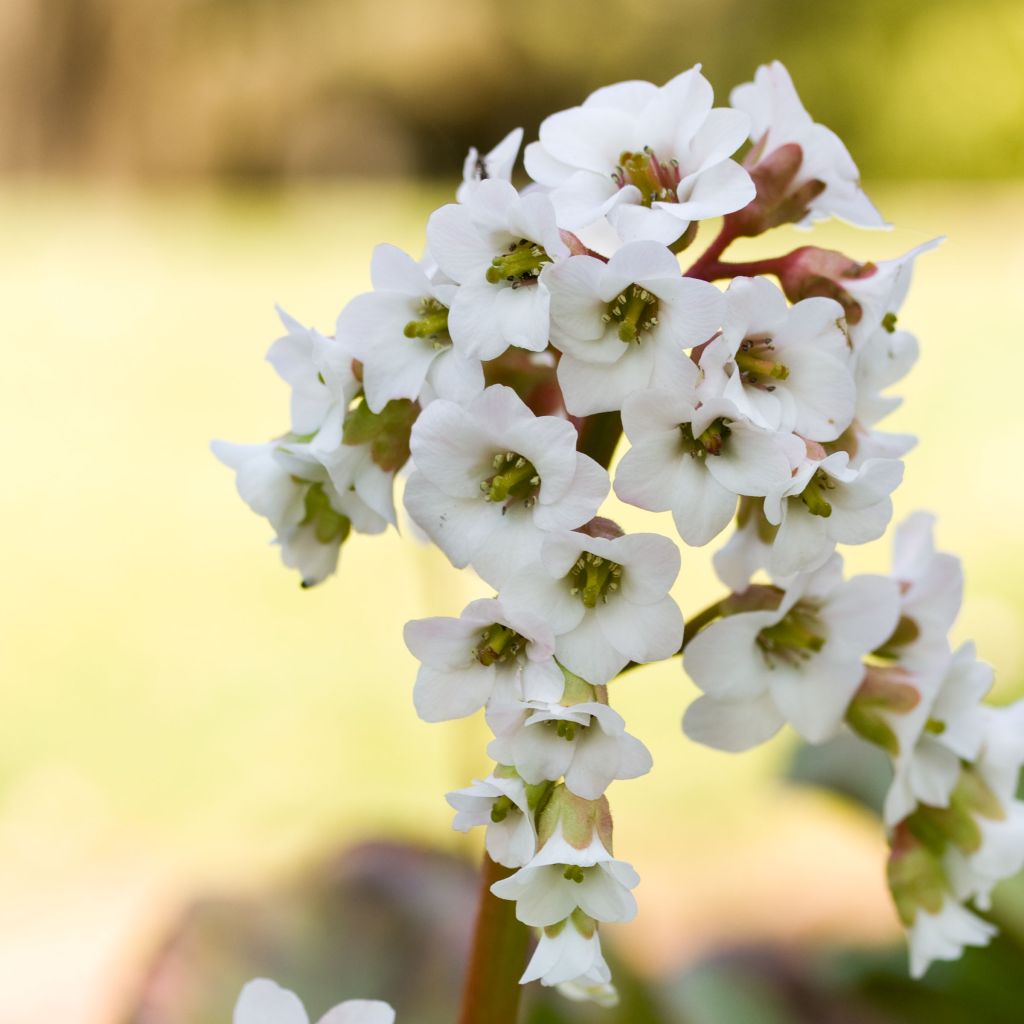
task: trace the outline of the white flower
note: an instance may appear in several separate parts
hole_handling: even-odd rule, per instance
[[[563,353],[557,371],[567,410],[576,416],[620,408],[627,395],[658,383],[690,361],[683,349],[705,342],[720,327],[723,296],[713,285],[683,277],[675,256],[659,242],[638,241],[625,245],[606,262],[588,255],[573,256],[545,271],[543,278],[551,292],[551,343]]]
[[[873,426],[900,406],[903,398],[881,394],[884,390],[904,378],[917,360],[919,350],[916,338],[908,332],[883,325],[865,338],[854,356],[854,375],[856,383],[856,419],[864,427]]]
[[[628,863],[614,858],[605,848],[595,830],[588,845],[581,849],[568,842],[559,821],[554,833],[528,863],[512,875],[493,884],[490,889],[497,897],[516,901],[516,917],[525,924],[540,927],[553,925],[568,917],[578,908],[595,920],[605,922],[627,922],[636,915],[636,902],[630,890],[640,883],[639,876]]]
[[[484,381],[479,360],[468,358],[454,349],[448,331],[449,308],[457,287],[447,282],[432,281],[422,266],[401,250],[391,245],[378,245],[374,251],[370,269],[374,291],[357,296],[344,308],[337,319],[336,335],[363,364],[362,379],[367,403],[373,412],[380,412],[389,401],[396,399],[420,400],[426,391],[430,396],[466,403],[483,389]]]
[[[411,516],[458,568],[470,563],[485,580],[498,588],[511,571],[536,559],[546,531],[575,529],[592,519],[610,487],[606,471],[590,458],[576,451],[577,432],[569,421],[551,416],[535,416],[510,387],[496,385],[488,388],[465,408],[439,399],[422,412],[412,431],[411,448],[415,469],[405,488],[405,505]]]
[[[565,679],[553,656],[555,644],[551,630],[542,619],[522,609],[510,614],[497,599],[474,600],[458,618],[438,617],[412,621],[405,625],[404,636],[408,648],[422,663],[418,671],[413,696],[418,715],[426,721],[440,721],[464,717],[485,706],[493,698],[508,702],[519,699],[554,701],[561,699]]]
[[[581,1002],[592,1002],[601,1007],[610,1008],[617,1006],[619,1002],[618,990],[609,982],[601,980],[593,971],[591,975],[585,975],[571,981],[562,983],[557,986],[558,992],[564,997],[572,1001]]]
[[[787,486],[805,451],[803,442],[791,434],[775,433],[750,424],[728,399],[709,399],[701,405],[696,390],[698,371],[688,360],[673,377],[660,378],[660,386],[632,394],[623,405],[622,422],[632,446],[619,465],[614,483],[615,493],[625,502],[654,511],[672,510],[677,530],[684,541],[692,545],[704,545],[728,525],[736,509],[737,495],[762,496]]]
[[[485,847],[492,860],[507,867],[521,867],[533,857],[536,847],[536,833],[524,783],[516,774],[506,774],[507,769],[500,767],[485,780],[476,780],[468,787],[448,793],[445,798],[456,811],[453,823],[454,830],[465,832],[480,825],[486,825]]]
[[[278,307],[278,313],[289,333],[274,342],[267,354],[267,358],[284,381],[291,386],[291,429],[294,435],[311,438],[313,450],[318,454],[333,451],[341,442],[343,420],[351,402],[357,396],[360,386],[352,371],[352,352],[340,342],[323,336],[314,329],[305,327]]]
[[[838,451],[819,459],[808,458],[796,472],[784,491],[771,494],[764,499],[764,513],[768,522],[779,527],[768,557],[768,569],[773,577],[784,577],[799,572],[811,571],[825,562],[837,544],[862,544],[882,536],[892,516],[892,503],[889,496],[902,480],[903,463],[892,459],[872,459],[855,468],[850,466],[848,453]]]
[[[857,393],[850,367],[842,305],[828,298],[813,297],[789,306],[782,292],[766,278],[735,278],[726,293],[723,332],[702,351],[699,362],[705,376],[701,396],[720,396],[730,399],[740,412],[755,424],[774,431],[795,432],[808,439],[821,442],[837,439],[852,421]]]
[[[938,960],[957,960],[966,946],[984,947],[996,933],[996,928],[969,911],[953,899],[946,897],[938,913],[930,913],[922,907],[918,909],[908,936],[910,950],[911,976],[916,979],[923,977],[932,962]]]
[[[817,571],[792,578],[778,593],[778,606],[732,614],[709,625],[689,643],[684,656],[684,669],[704,693],[686,710],[684,732],[696,741],[727,751],[745,750],[769,739],[788,721],[809,743],[822,743],[837,733],[847,708],[864,675],[863,657],[892,635],[899,616],[898,588],[894,580],[865,574],[842,582],[842,560],[836,555]]]
[[[901,585],[901,615],[913,623],[912,635],[903,638],[898,650],[901,663],[914,665],[937,654],[948,654],[947,636],[959,612],[963,593],[963,572],[960,559],[951,554],[936,551],[933,538],[935,516],[918,510],[903,521],[894,531],[892,575]]]
[[[578,910],[571,917],[560,923],[544,929],[533,955],[520,980],[521,985],[538,979],[545,986],[559,985],[570,982],[578,982],[586,987],[609,985],[611,974],[602,954],[596,925]]]
[[[993,674],[990,666],[977,660],[973,643],[964,643],[937,673],[918,672],[918,681],[922,699],[915,709],[903,716],[890,716],[900,738],[900,753],[894,764],[894,776],[886,796],[883,817],[888,826],[894,825],[910,814],[918,803],[945,808],[960,777],[962,760],[971,761],[978,755],[984,738],[985,712],[979,703],[991,687]],[[894,720],[903,717],[902,724]]]
[[[886,324],[893,326],[910,286],[915,261],[918,256],[937,247],[944,239],[936,238],[916,247],[896,259],[876,261],[873,272],[865,276],[844,278],[838,283],[860,307],[862,314],[856,323],[850,323],[850,335],[856,351],[882,326]]]
[[[1024,802],[1016,799],[1024,755],[1024,700],[1007,707],[984,707],[982,749],[972,770],[986,788],[993,805],[980,807],[975,818],[981,837],[980,847],[968,855],[951,844],[946,854],[945,865],[955,893],[960,900],[972,899],[982,910],[990,907],[992,889],[1001,881],[1018,873],[1024,865]],[[968,708],[968,715],[976,709]]]
[[[471,147],[464,162],[463,171],[463,181],[458,187],[456,198],[461,203],[467,200],[473,188],[482,180],[493,179],[510,182],[513,170],[523,140],[523,128],[516,128],[511,131],[493,148],[486,154],[481,156],[475,147]]]
[[[259,978],[248,982],[243,988],[234,1009],[233,1024],[309,1024],[309,1018],[299,998],[292,992],[279,986],[271,980]],[[386,1003],[375,1000],[348,1000],[336,1006],[319,1019],[319,1024],[395,1024],[395,1011]]]
[[[560,235],[550,197],[539,193],[520,195],[509,182],[487,179],[474,186],[463,204],[449,204],[432,213],[427,226],[428,247],[443,272],[459,285],[450,305],[448,330],[456,349],[468,358],[494,359],[511,345],[539,352],[547,348],[549,333],[549,293],[543,280],[538,280],[545,265],[568,255],[568,250]]]
[[[637,778],[651,770],[651,754],[641,741],[626,732],[624,718],[605,704],[593,700],[565,706],[554,702],[527,701],[518,704],[494,705],[488,711],[488,721],[496,735],[487,748],[489,756],[500,763],[513,765],[526,782],[532,784],[564,777],[567,790],[586,800],[597,800],[613,780]]]
[[[745,112],[750,118],[750,138],[754,146],[744,163],[751,170],[781,146],[794,143],[801,147],[803,160],[791,187],[791,192],[810,181],[820,181],[826,188],[809,203],[808,215],[802,223],[806,226],[817,220],[835,216],[860,227],[883,227],[886,223],[860,187],[859,172],[846,147],[833,131],[814,122],[803,106],[786,68],[778,61],[758,67],[753,81],[736,87],[730,96],[732,106]]]
[[[637,534],[607,539],[566,532],[549,534],[541,546],[539,563],[509,578],[501,592],[505,607],[531,609],[547,621],[556,636],[556,657],[566,668],[593,685],[608,683],[631,661],[647,662],[665,659],[678,651],[682,640],[682,616],[668,592],[680,569],[679,549],[667,538],[651,534]]]
[[[539,140],[525,150],[526,171],[538,182],[550,187],[561,225],[572,230],[583,229],[606,216],[623,240],[649,239],[669,244],[680,238],[692,222],[738,210],[754,198],[755,189],[747,173],[730,158],[748,135],[749,119],[743,112],[713,106],[713,90],[696,65],[660,87],[641,81],[622,82],[596,90],[580,106],[551,115],[540,125]]]
[[[303,446],[283,446],[275,442],[250,446],[214,440],[211,447],[218,460],[236,471],[236,486],[239,494],[255,513],[268,519],[275,532],[284,564],[301,572],[303,587],[311,587],[335,572],[341,545],[352,528],[365,533],[378,533],[386,528],[386,520],[369,507],[354,490],[337,491],[330,482],[321,463],[307,454],[300,453]]]

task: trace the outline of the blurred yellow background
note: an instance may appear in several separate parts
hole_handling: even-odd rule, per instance
[[[415,667],[400,638],[404,621],[428,614],[454,614],[484,587],[409,535],[351,539],[338,577],[308,593],[280,565],[266,526],[237,499],[230,474],[208,454],[210,437],[258,441],[285,429],[287,393],[261,356],[278,331],[273,302],[327,331],[347,298],[368,287],[368,255],[379,240],[419,252],[427,213],[452,195],[466,145],[492,142],[616,77],[664,78],[701,58],[719,96],[773,56],[787,61],[809,110],[847,138],[872,197],[897,229],[869,234],[830,224],[814,240],[864,259],[891,257],[940,233],[949,241],[923,258],[900,323],[920,336],[922,353],[890,428],[921,436],[897,499],[897,516],[923,506],[940,513],[939,542],[964,556],[968,589],[957,638],[972,636],[997,668],[999,701],[1019,696],[1024,675],[1024,483],[1016,479],[1024,436],[1017,355],[1024,316],[1024,6],[998,2],[818,4],[794,2],[496,4],[468,1],[389,3],[244,0],[6,0],[0,11],[0,304],[5,318],[1,397],[6,469],[0,651],[0,1024],[111,1024],[129,1005],[133,976],[196,886],[247,888],[358,838],[398,835],[473,854],[478,840],[451,833],[444,792],[487,770],[483,722],[423,725],[409,700]],[[613,688],[612,702],[655,755],[653,774],[611,789],[618,852],[641,871],[640,918],[620,934],[634,962],[658,970],[738,938],[881,940],[896,933],[884,886],[882,837],[873,819],[815,791],[786,788],[777,777],[792,748],[788,737],[740,758],[685,743],[677,722],[694,690],[675,663],[639,670]],[[676,596],[687,614],[716,597],[708,550],[686,550]],[[784,252],[808,237],[788,229],[736,249],[739,257]],[[671,531],[670,519],[612,506],[627,528]],[[884,569],[889,552],[885,543],[849,553],[853,568]]]

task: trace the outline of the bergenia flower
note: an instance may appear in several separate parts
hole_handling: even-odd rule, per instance
[[[735,278],[726,293],[723,332],[702,351],[699,362],[705,378],[700,395],[724,397],[732,401],[741,414],[764,429],[796,433],[809,440],[825,442],[838,438],[853,420],[856,397],[842,307],[830,298],[808,298],[789,307],[782,292],[766,278]]]
[[[274,342],[267,353],[267,358],[279,375],[291,388],[291,430],[294,435],[310,439],[315,453],[332,452],[341,442],[343,420],[350,404],[359,392],[360,385],[352,370],[353,353],[345,344],[302,325],[279,307],[278,313],[288,333]]]
[[[743,163],[749,171],[755,171],[785,146],[798,145],[802,159],[787,191],[791,194],[810,182],[819,182],[823,187],[822,191],[809,200],[802,224],[808,226],[815,221],[834,216],[858,226],[868,228],[886,226],[883,218],[861,189],[858,170],[846,147],[835,133],[814,121],[802,105],[787,69],[778,60],[758,67],[753,81],[735,87],[730,98],[732,106],[746,113],[750,119],[750,136],[753,146]]]
[[[596,923],[582,912],[577,910],[568,919],[543,929],[536,948],[520,980],[521,985],[537,979],[544,986],[555,986],[571,982],[581,983],[587,987],[596,986],[602,990],[610,983],[611,974],[602,953]]]
[[[802,441],[793,435],[766,430],[749,422],[728,399],[709,399],[701,403],[697,391],[699,372],[691,361],[684,362],[673,376],[660,376],[659,386],[631,394],[622,407],[623,428],[632,446],[619,464],[614,483],[615,493],[625,502],[654,511],[671,510],[680,537],[690,545],[703,545],[719,534],[731,521],[739,496],[762,496],[787,487],[806,450]]]
[[[662,244],[639,240],[621,247],[607,263],[588,255],[575,255],[546,271],[543,278],[551,292],[551,341],[562,353],[557,372],[567,411],[578,416],[620,408],[628,395],[677,374],[688,359],[684,350],[709,340],[722,322],[722,294],[711,284],[682,277],[676,257]]]
[[[608,473],[589,457],[576,451],[577,432],[569,421],[551,416],[535,416],[511,388],[494,384],[465,407],[439,399],[421,413],[412,431],[411,448],[415,469],[405,488],[405,506],[413,519],[459,568],[471,564],[487,582],[499,588],[509,574],[536,559],[547,530],[572,530],[591,520],[609,490]]]
[[[498,599],[481,599],[468,605],[459,618],[437,617],[408,622],[404,628],[405,643],[421,662],[412,696],[418,713],[425,721],[439,721],[463,717],[487,705],[492,698],[507,702],[518,700],[558,701],[563,693],[564,677],[553,657],[555,642],[549,626],[539,617],[523,609],[510,613]]]
[[[567,841],[560,824],[530,861],[515,873],[493,884],[490,889],[498,898],[516,901],[516,918],[526,924],[537,927],[551,926],[568,917],[578,908],[590,917],[600,922],[627,922],[636,915],[636,902],[630,890],[639,884],[640,878],[630,864],[612,857],[594,829],[589,843],[581,849]]]
[[[951,897],[946,897],[938,913],[931,913],[923,908],[919,908],[908,934],[911,976],[916,979],[922,978],[933,961],[958,960],[965,947],[982,947],[987,945],[997,930],[993,925],[974,914]]]
[[[533,784],[564,777],[566,788],[572,793],[587,800],[599,799],[612,781],[637,778],[650,771],[652,764],[651,754],[641,741],[625,731],[625,720],[605,703],[591,699],[567,706],[554,702],[532,701],[495,705],[489,710],[488,721],[496,735],[488,747],[488,755],[500,763],[512,765],[526,782]]]
[[[844,451],[838,451],[819,459],[808,458],[796,471],[784,490],[764,498],[764,514],[769,523],[779,528],[768,555],[768,569],[773,577],[785,577],[795,573],[812,571],[827,560],[837,544],[862,544],[882,536],[892,516],[892,502],[889,496],[902,480],[904,463],[893,459],[872,459],[855,468],[849,465],[849,455]]]
[[[630,662],[658,661],[678,652],[682,638],[682,616],[668,592],[678,573],[681,561],[677,547],[667,538],[652,534],[636,534],[607,539],[571,532],[550,533],[543,542],[538,563],[508,578],[502,590],[502,602],[510,609],[531,609],[547,621],[556,637],[556,657],[569,670],[593,685],[606,684]]]
[[[442,271],[459,286],[452,298],[448,316],[448,331],[457,350],[466,358],[490,360],[499,356],[511,345],[540,353],[547,347],[549,335],[549,295],[540,273],[549,264],[569,255],[560,234],[550,198],[540,193],[521,195],[506,181],[486,179],[471,189],[464,203],[447,205],[432,213],[427,226],[428,249]]]
[[[540,125],[539,140],[525,148],[525,169],[538,183],[550,187],[561,225],[571,230],[585,229],[605,217],[624,241],[647,239],[669,244],[679,239],[693,222],[738,210],[754,198],[755,189],[747,173],[731,157],[749,134],[748,115],[726,108],[713,108],[713,90],[696,65],[660,87],[644,81],[628,81],[598,89],[580,106],[551,115]]]
[[[274,530],[284,564],[299,571],[303,587],[310,587],[321,582],[335,571],[341,546],[352,528],[365,533],[378,533],[386,529],[387,520],[368,506],[354,490],[336,491],[322,464],[308,454],[301,454],[302,445],[289,452],[278,442],[250,445],[214,441],[211,447],[218,460],[236,471],[236,486],[239,494],[254,512],[268,520]]]
[[[377,245],[371,263],[371,279],[375,290],[355,297],[344,308],[337,319],[336,336],[362,364],[362,384],[370,410],[378,414],[390,400],[399,399],[419,400],[428,389],[430,396],[466,403],[483,389],[484,381],[480,360],[464,356],[453,347],[448,328],[448,317],[456,286],[442,280],[432,280],[422,266],[405,253],[392,245]]]
[[[260,978],[249,982],[242,989],[234,1009],[233,1024],[309,1024],[309,1017],[300,999],[292,992],[267,979]],[[385,1002],[374,1000],[348,1000],[336,1006],[319,1019],[318,1024],[395,1024],[395,1011]]]
[[[835,556],[815,572],[798,575],[777,590],[776,606],[728,615],[706,627],[689,643],[684,656],[684,670],[704,693],[686,711],[683,729],[691,739],[722,750],[741,751],[768,740],[788,721],[808,743],[822,743],[838,732],[848,707],[864,675],[863,658],[891,636],[899,617],[898,585],[882,576],[861,575],[843,582],[841,557]]]
[[[456,831],[467,832],[472,828],[482,825],[486,826],[485,846],[488,854],[495,862],[511,868],[521,867],[531,860],[536,850],[536,831],[525,785],[521,777],[512,769],[498,765],[496,770],[484,780],[476,780],[468,787],[448,793],[446,799],[456,812],[452,826]]]

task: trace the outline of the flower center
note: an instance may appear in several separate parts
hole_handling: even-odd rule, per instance
[[[512,243],[508,251],[495,257],[486,272],[486,280],[492,284],[507,282],[516,287],[524,283],[531,283],[540,275],[543,265],[551,261],[551,257],[547,254],[543,247],[527,239],[521,239]]]
[[[566,865],[563,873],[563,877],[578,884],[582,883],[585,878],[585,873],[583,868],[578,865]]]
[[[480,487],[486,502],[506,502],[520,499],[528,509],[536,503],[541,481],[533,464],[528,460],[514,452],[497,453],[492,460],[492,466],[495,471],[493,475],[481,481]]]
[[[499,823],[504,820],[510,812],[517,809],[512,801],[509,797],[502,795],[495,800],[490,811],[490,817],[492,822]]]
[[[612,176],[620,188],[630,185],[634,186],[641,192],[641,204],[650,208],[655,201],[679,203],[677,191],[681,178],[678,161],[673,159],[666,163],[661,162],[649,146],[645,146],[640,153],[625,151],[620,155],[619,164]]]
[[[608,595],[619,589],[622,573],[622,565],[585,551],[575,563],[566,578],[570,583],[570,594],[579,596],[586,608],[595,608],[599,600],[607,604]]]
[[[406,337],[412,339],[428,339],[432,341],[434,348],[441,348],[451,344],[451,340],[448,334],[448,324],[449,308],[430,296],[419,303],[419,318],[409,321],[405,326],[403,332]]]
[[[693,458],[703,458],[709,455],[716,456],[720,455],[724,444],[731,434],[731,430],[724,418],[719,418],[714,421],[697,437],[693,436],[692,423],[680,423],[679,428],[683,450]]]
[[[810,514],[826,518],[831,515],[832,507],[826,496],[826,492],[835,489],[836,483],[827,473],[819,469],[813,475],[804,489],[798,497]]]
[[[505,663],[516,658],[523,649],[527,642],[525,638],[510,628],[496,623],[484,630],[481,634],[481,641],[474,650],[475,657],[482,665],[486,666]]]
[[[789,374],[788,368],[775,360],[775,348],[772,338],[745,338],[735,356],[735,362],[745,385],[760,387],[770,392],[776,390],[774,381],[787,379]]]
[[[305,514],[299,525],[304,526],[313,525],[316,540],[322,544],[329,544],[337,540],[344,541],[351,528],[351,522],[348,517],[334,509],[321,483],[312,483],[305,495],[304,504]]]
[[[618,336],[623,343],[640,342],[640,333],[649,331],[658,324],[659,299],[638,284],[632,284],[608,304],[606,313],[602,315],[602,320],[605,324],[618,323]]]
[[[817,617],[817,608],[809,602],[798,602],[778,623],[764,628],[757,635],[756,641],[770,667],[779,660],[793,665],[806,660],[824,647],[825,639],[821,632],[821,625]]]

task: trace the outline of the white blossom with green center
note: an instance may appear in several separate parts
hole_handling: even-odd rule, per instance
[[[607,472],[576,449],[576,431],[568,420],[550,416],[536,416],[508,386],[492,385],[465,407],[438,399],[421,414],[412,431],[411,446],[416,469],[406,485],[405,504],[410,514],[457,566],[471,565],[491,584],[499,587],[510,574],[535,560],[547,531],[577,528],[591,519],[609,490]]]
[[[538,142],[528,145],[525,152],[526,169],[535,180],[549,187],[562,224],[572,230],[585,229],[605,217],[625,242],[643,239],[669,244],[676,242],[693,222],[739,210],[755,196],[754,185],[746,172],[731,157],[747,138],[750,122],[747,114],[726,108],[713,108],[713,90],[696,66],[660,86],[635,80],[604,87],[591,94],[580,106],[551,115],[541,124]]]
[[[459,618],[437,617],[410,621],[405,628],[405,643],[421,663],[412,696],[419,716],[431,722],[464,717],[496,700],[506,702],[527,699],[550,701],[560,700],[565,686],[562,672],[554,660],[554,638],[549,627],[535,614],[528,611],[510,612],[499,599],[482,599],[469,603]]]
[[[707,341],[720,328],[724,301],[717,287],[682,277],[676,257],[660,243],[640,241],[621,247],[607,263],[587,255],[573,256],[548,270],[544,276],[551,293],[551,343],[563,353],[558,365],[558,378],[569,413],[581,415],[621,408],[628,395],[683,373],[689,360],[684,350]]]
[[[809,440],[824,442],[836,440],[851,424],[855,410],[856,392],[842,306],[828,298],[809,298],[790,307],[781,291],[766,278],[737,278],[725,293],[723,331],[700,355],[700,365],[704,375],[701,397],[727,397],[748,421],[767,430],[796,433]]]
[[[837,554],[816,572],[797,575],[780,588],[778,607],[732,613],[706,627],[689,644],[684,655],[684,668],[703,693],[687,710],[683,726],[688,736],[717,749],[745,750],[769,739],[788,721],[809,743],[822,743],[836,733],[864,675],[863,658],[890,637],[899,620],[899,588],[895,581],[881,576],[862,575],[843,582],[842,560]]]
[[[663,379],[660,386],[636,392],[625,400],[622,412],[624,430],[632,445],[618,467],[614,485],[616,494],[625,502],[654,511],[671,510],[679,536],[690,545],[704,545],[728,526],[736,510],[738,496],[760,497],[787,487],[806,450],[802,441],[790,434],[767,431],[746,421],[728,399],[715,398],[700,402],[697,391],[699,372],[688,360],[675,376]]]
[[[331,483],[321,462],[314,457],[309,445],[270,443],[251,445],[214,441],[211,448],[219,460],[236,471],[236,484],[239,494],[252,510],[270,521],[284,564],[300,573],[303,587],[311,587],[323,581],[336,570],[341,546],[353,528],[362,533],[380,533],[387,527],[387,519],[371,509],[353,488],[338,492]]]
[[[435,397],[461,402],[469,401],[483,390],[484,380],[480,362],[454,349],[448,329],[449,308],[457,288],[443,280],[432,280],[425,268],[395,246],[379,245],[374,252],[370,270],[374,290],[351,299],[337,319],[336,335],[362,364],[362,384],[370,410],[380,412],[388,402],[397,399],[419,400],[424,405]]]
[[[628,663],[659,660],[678,650],[683,635],[680,611],[668,593],[680,567],[679,551],[669,539],[651,534],[633,534],[610,539],[590,537],[580,533],[553,532],[547,536],[540,550],[540,564],[509,577],[501,595],[509,608],[532,609],[549,623],[556,637],[556,657],[568,670],[597,686],[608,682]]]
[[[778,528],[768,553],[767,561],[770,574],[779,577],[810,571],[824,563],[838,544],[862,544],[878,538],[883,534],[892,517],[891,494],[903,479],[903,462],[893,459],[869,459],[856,468],[850,466],[848,453],[839,451],[820,459],[808,458],[796,471],[787,487],[764,498],[764,514],[769,523]]]
[[[463,203],[446,205],[432,214],[427,227],[428,246],[442,271],[458,286],[451,300],[447,328],[457,350],[468,358],[490,360],[499,356],[511,345],[540,353],[547,347],[549,332],[549,295],[541,272],[569,254],[562,240],[549,197],[539,193],[520,195],[508,182],[487,178],[469,190]]]

